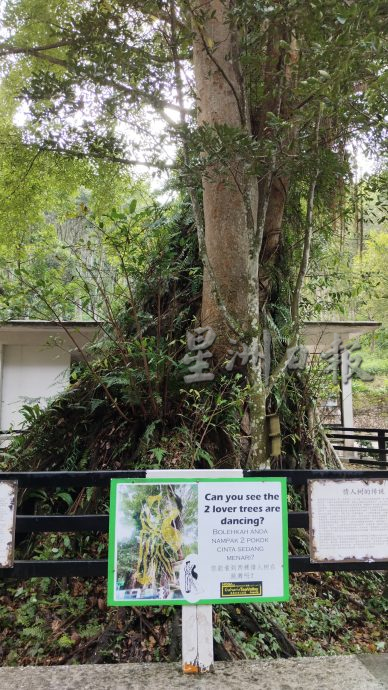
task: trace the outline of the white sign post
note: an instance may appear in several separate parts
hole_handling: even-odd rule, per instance
[[[14,539],[15,531],[16,509],[17,481],[0,481],[0,567],[5,568],[12,568],[14,560]]]
[[[182,669],[185,674],[212,672],[214,662],[213,647],[212,605],[204,605],[198,606],[194,605],[192,606],[182,606]]]

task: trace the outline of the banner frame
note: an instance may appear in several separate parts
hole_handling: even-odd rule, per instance
[[[288,536],[287,477],[213,477],[199,478],[186,476],[182,479],[178,477],[158,478],[152,477],[111,479],[109,518],[108,584],[108,591],[107,602],[108,606],[192,606],[251,603],[287,602],[290,597],[289,588]],[[115,523],[117,502],[117,487],[121,484],[150,484],[155,485],[168,484],[203,483],[242,483],[248,482],[257,484],[266,483],[278,483],[281,487],[282,530],[283,586],[283,595],[274,597],[254,597],[203,599],[193,603],[183,599],[168,599],[164,600],[138,599],[117,601],[114,597],[116,549],[116,543],[115,539],[116,529]]]

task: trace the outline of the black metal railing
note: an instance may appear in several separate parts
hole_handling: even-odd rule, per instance
[[[343,427],[334,425],[327,425],[327,436],[332,442],[334,449],[341,451],[343,459],[352,464],[356,464],[379,467],[388,467],[388,429],[376,429],[356,427]],[[353,445],[355,441],[357,445]]]
[[[146,472],[142,470],[135,471],[123,470],[121,471],[71,472],[8,472],[0,473],[0,480],[17,480],[19,489],[63,488],[108,487],[112,478],[145,478]],[[27,579],[33,577],[63,577],[67,576],[86,577],[107,576],[107,560],[94,558],[51,560],[35,560],[33,553],[30,560],[16,560],[12,568],[0,568],[0,578]],[[79,532],[88,532],[106,534],[108,530],[108,514],[78,515],[28,515],[16,514],[16,534]],[[300,487],[306,484],[308,479],[387,479],[387,470],[250,470],[243,473],[247,477],[286,477],[289,485]],[[307,555],[290,555],[289,560],[290,572],[343,571],[388,570],[388,561],[368,562],[334,562],[312,563]],[[305,511],[288,512],[288,528],[309,528],[309,513]]]

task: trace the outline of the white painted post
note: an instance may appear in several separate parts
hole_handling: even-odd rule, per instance
[[[341,369],[342,373],[341,382],[342,405],[343,413],[343,418],[342,422],[344,427],[353,427],[353,411],[352,388],[352,379],[350,378],[346,384],[345,381],[348,366],[346,360],[346,353],[342,353]]]
[[[345,383],[348,372],[348,364],[346,358],[346,352],[343,352],[341,358],[341,386],[342,408],[342,425],[346,428],[353,428],[354,421],[353,416],[352,377]],[[354,442],[348,439],[343,443],[349,447],[354,446]],[[356,453],[349,453],[349,458],[356,458]]]
[[[196,673],[206,673],[214,670],[212,611],[212,605],[183,605],[182,610],[182,671],[187,674]]]

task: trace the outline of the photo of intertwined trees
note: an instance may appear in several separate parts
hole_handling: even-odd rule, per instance
[[[116,529],[116,565],[115,596],[116,600],[156,599],[179,599],[183,598],[179,583],[179,573],[182,562],[189,553],[196,553],[198,548],[197,521],[197,507],[198,497],[197,484],[119,484],[117,488]]]

